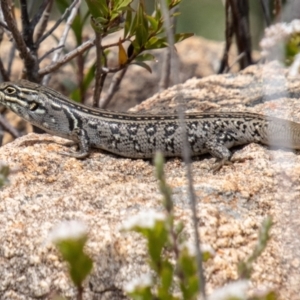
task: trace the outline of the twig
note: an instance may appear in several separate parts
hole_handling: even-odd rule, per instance
[[[70,52],[60,59],[54,64],[52,64],[40,70],[39,71],[39,75],[42,76],[43,76],[50,73],[55,71],[60,68],[60,67],[74,58],[80,54],[91,48],[94,44],[95,40],[94,39],[90,39],[75,49],[71,51]]]
[[[275,19],[278,21],[276,22],[280,22],[280,18],[282,14],[282,0],[274,0],[274,13]]]
[[[10,32],[12,33],[13,37],[16,42],[17,47],[21,53],[21,54],[24,58],[28,56],[30,56],[30,54],[27,49],[27,47],[18,29],[14,19],[12,16],[10,9],[8,5],[8,1],[6,0],[2,0],[1,3],[1,7],[3,12],[4,18],[6,22]]]
[[[159,84],[159,90],[160,92],[164,90],[169,87],[170,83],[170,79],[171,63],[171,55],[169,47],[165,49],[164,57],[163,58],[162,73],[161,78]]]
[[[4,30],[8,36],[8,37],[11,41],[11,34],[10,30],[7,25],[5,21],[2,9],[0,9],[0,25]]]
[[[220,67],[218,73],[219,74],[225,73],[224,72],[224,70],[228,69],[228,56],[230,48],[232,43],[233,33],[233,27],[232,18],[230,18],[231,12],[230,3],[229,5],[229,0],[226,0],[225,5],[225,18],[226,28],[225,32],[226,36],[226,40],[225,47],[222,59],[221,58]]]
[[[39,63],[48,56],[48,55],[57,50],[64,47],[64,45],[61,45],[57,47],[54,47],[48,51],[42,56],[38,59],[38,61]]]
[[[21,10],[22,29],[23,38],[25,43],[27,47],[31,50],[34,48],[33,37],[33,29],[31,26],[28,13],[27,6],[27,0],[20,0]]]
[[[32,55],[28,49],[22,36],[18,30],[16,23],[13,17],[8,4],[8,0],[1,0],[1,6],[5,20],[9,29],[12,34],[16,44],[17,49],[20,51],[20,55],[24,60],[24,62],[28,78],[30,80],[34,82],[38,82],[39,81],[38,74],[37,72],[38,68],[36,57]]]
[[[94,91],[92,107],[97,107],[98,103],[98,99],[100,98],[100,94],[102,89],[100,83],[101,85],[102,66],[102,50],[101,41],[102,43],[101,33],[95,31],[95,36],[96,56],[96,61],[95,80],[95,86]]]
[[[230,71],[231,68],[245,56],[245,52],[244,52],[240,54],[239,54],[230,66],[227,67],[224,72],[226,73]]]
[[[79,0],[74,0],[70,6],[68,7],[64,13],[57,21],[50,30],[43,35],[36,43],[37,46],[44,40],[53,33],[53,32],[60,24],[73,9],[77,4]]]
[[[238,51],[239,54],[245,52],[245,56],[239,61],[240,69],[243,69],[252,64],[251,47],[251,42],[249,24],[249,5],[248,0],[241,1],[239,0],[229,0],[229,4],[231,8],[233,28],[235,34]]]
[[[4,115],[0,114],[0,126],[2,126],[4,130],[11,134],[14,138],[16,138],[20,137],[20,133],[12,126],[8,122],[3,116]]]
[[[0,26],[7,30],[9,30],[9,29],[6,24],[4,24],[1,20],[0,22]]]
[[[36,14],[35,14],[30,23],[30,26],[33,31],[35,27],[40,20],[43,14],[43,13],[48,5],[49,5],[51,1],[52,3],[52,0],[44,0],[40,5],[38,10]]]
[[[78,0],[75,6],[73,7],[66,23],[65,26],[64,30],[59,42],[58,47],[60,47],[59,50],[56,51],[52,59],[52,63],[56,63],[58,60],[62,50],[63,49],[59,46],[64,46],[70,29],[73,21],[76,16],[78,9],[81,3],[81,0]],[[46,85],[47,85],[50,79],[50,74],[49,74],[43,78],[43,84]]]
[[[102,72],[107,73],[107,74],[110,73],[115,73],[123,69],[125,66],[123,65],[124,66],[119,66],[115,68],[110,68],[104,67],[102,68]],[[127,62],[127,65],[129,65],[129,63],[131,60]]]
[[[120,83],[124,76],[127,70],[127,68],[124,68],[118,73],[114,76],[109,87],[107,94],[105,98],[100,100],[100,108],[106,108],[108,104],[117,90],[118,90]]]
[[[55,0],[49,0],[48,4],[45,10],[42,15],[41,19],[40,24],[37,29],[35,36],[35,41],[38,41],[41,37],[45,31],[47,26],[51,11],[54,1]]]
[[[0,71],[3,81],[9,81],[9,76],[7,71],[5,70],[2,59],[0,57]]]
[[[183,143],[182,154],[186,167],[189,194],[191,206],[193,223],[196,253],[198,276],[199,292],[201,293],[203,300],[206,300],[205,284],[205,280],[203,270],[202,258],[201,249],[201,241],[200,236],[198,232],[198,224],[196,208],[196,197],[193,185],[193,180],[190,159],[190,148],[188,147],[187,134],[185,129],[186,127],[184,115],[183,98],[181,92],[178,87],[179,105],[178,113],[179,117],[180,125],[182,129],[182,139]],[[164,25],[167,35],[168,43],[170,48],[171,58],[173,63],[174,69],[174,83],[179,85],[179,70],[178,61],[175,57],[174,46],[174,37],[172,31],[170,30],[171,26],[170,17],[164,0],[160,1],[162,11],[164,18]]]
[[[105,52],[102,53],[103,57],[103,64],[101,78],[99,86],[100,86],[100,96],[101,94],[103,89],[104,83],[106,79],[108,73],[106,73],[103,69],[107,67],[107,58]],[[98,107],[102,108],[101,107],[101,99],[99,99]]]
[[[12,68],[12,65],[15,57],[16,47],[15,42],[13,42],[11,46],[11,48],[9,54],[7,69],[8,76],[10,76]]]
[[[21,13],[22,27],[25,28],[30,26],[30,22],[27,9],[27,1],[25,0],[20,0],[21,9]]]
[[[171,61],[171,55],[169,47],[168,46],[165,50],[163,61],[162,69],[162,73],[161,78],[159,84],[159,91],[163,91],[164,90],[170,86],[170,81]],[[175,34],[176,24],[176,18],[174,17],[171,18],[172,30],[173,34]],[[178,12],[179,8],[179,5],[171,10],[171,14],[174,14]]]
[[[271,19],[269,5],[269,1],[267,0],[260,0],[263,12],[265,23],[266,21],[266,25],[268,28],[271,24]]]

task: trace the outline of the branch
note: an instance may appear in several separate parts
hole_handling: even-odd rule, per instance
[[[11,134],[14,138],[20,137],[20,133],[12,126],[8,122],[3,116],[4,115],[0,114],[0,126],[2,126],[4,130]]]
[[[59,48],[55,53],[52,59],[52,63],[56,63],[58,60],[62,50],[62,48],[65,44],[67,37],[73,21],[76,16],[78,10],[81,3],[81,0],[78,0],[78,1],[74,7],[73,8],[69,16],[67,21],[62,35],[59,42],[58,46]],[[48,74],[45,78],[44,76],[43,83],[45,85],[47,85],[50,79],[50,74]]]
[[[7,30],[9,30],[9,29],[6,24],[4,24],[1,20],[0,22],[0,26]]]
[[[127,68],[124,68],[123,70],[115,75],[112,80],[106,96],[105,98],[100,100],[100,108],[106,108],[115,93],[119,88],[121,81],[123,78],[127,70]]]
[[[48,55],[57,50],[64,47],[64,45],[59,46],[55,47],[54,47],[48,51],[41,57],[38,59],[38,61],[39,63],[48,56]]]
[[[27,0],[20,0],[21,10],[21,15],[22,25],[23,29],[30,26],[30,24],[27,8]]]
[[[101,86],[102,64],[102,51],[101,41],[102,43],[101,33],[95,31],[95,35],[96,57],[96,61],[95,80],[95,85],[93,97],[93,101],[92,106],[97,108],[98,100],[100,97],[101,92],[102,88]]]
[[[6,81],[10,81],[8,73],[5,69],[3,63],[2,59],[0,57],[0,72],[3,80]]]
[[[50,3],[54,1],[51,0],[44,0],[40,5],[38,10],[34,17],[33,16],[31,23],[30,21],[30,26],[32,30],[33,32],[34,30],[34,29],[37,24],[41,18],[47,6],[49,6]]]
[[[25,43],[27,47],[31,50],[34,48],[33,39],[33,30],[31,27],[31,26],[27,9],[27,0],[20,0],[21,10],[22,29],[23,37]]]
[[[171,52],[168,46],[165,50],[163,61],[161,78],[159,84],[159,91],[162,91],[166,89],[170,86],[170,82],[171,62]],[[172,31],[172,34],[175,34],[176,28],[176,18],[172,16],[171,21],[172,25],[172,29],[169,31]],[[173,8],[170,13],[172,15],[179,12],[179,6]]]
[[[1,2],[1,6],[4,18],[6,22],[10,32],[12,33],[13,37],[16,42],[17,47],[20,51],[22,56],[25,57],[29,54],[27,50],[26,44],[25,44],[23,39],[18,29],[14,19],[12,16],[10,9],[8,5],[8,1],[6,0],[2,0]]]
[[[37,70],[38,67],[36,58],[29,52],[24,40],[22,36],[18,30],[16,23],[13,17],[10,9],[8,4],[8,0],[1,0],[1,7],[3,12],[4,18],[16,44],[17,49],[20,51],[20,56],[24,59],[24,63],[26,68],[27,75],[29,80],[36,82],[39,82]]]
[[[35,41],[38,41],[41,37],[45,31],[47,26],[51,11],[54,1],[55,0],[49,0],[48,4],[41,18],[41,21],[36,33],[35,37]]]
[[[165,51],[163,59],[162,71],[161,78],[159,84],[159,90],[160,92],[168,88],[170,84],[170,80],[171,64],[171,53],[169,48],[166,48]]]
[[[60,24],[77,4],[78,1],[81,1],[79,0],[74,0],[70,6],[66,9],[64,13],[57,21],[49,31],[39,39],[36,43],[37,46],[44,40],[53,33],[53,32]]]
[[[226,0],[225,3],[225,16],[226,30],[225,28],[226,41],[223,56],[221,60],[219,69],[218,74],[220,74],[224,73],[224,71],[229,69],[228,60],[229,51],[232,43],[232,41],[234,30],[233,28],[232,15],[229,0]]]
[[[190,160],[190,149],[188,144],[185,120],[184,113],[184,104],[182,92],[179,89],[179,66],[177,57],[175,56],[174,45],[174,37],[173,33],[171,29],[171,23],[168,9],[164,0],[160,0],[161,8],[164,19],[164,24],[165,30],[167,34],[167,38],[171,55],[172,62],[172,66],[174,66],[174,84],[177,84],[178,94],[179,99],[178,100],[179,106],[178,110],[179,120],[180,126],[182,129],[181,137],[183,146],[182,147],[182,156],[186,166],[186,174],[188,185],[189,196],[192,214],[192,219],[194,238],[195,242],[196,256],[198,279],[198,288],[203,300],[206,300],[205,281],[202,258],[201,249],[201,240],[200,235],[198,231],[198,221],[196,207],[196,197],[193,182],[192,170]]]
[[[9,53],[9,57],[8,61],[7,70],[8,76],[10,76],[12,68],[13,61],[15,57],[16,47],[16,46],[15,42],[13,42]]]
[[[272,22],[270,14],[269,4],[268,1],[264,0],[260,0],[261,4],[264,17],[265,23],[266,21],[266,26],[268,27],[270,26]]]
[[[11,33],[5,21],[2,9],[0,9],[0,25],[4,30],[8,36],[9,40],[11,40],[12,36],[11,38]]]
[[[91,39],[89,40],[70,52],[60,59],[54,64],[52,64],[40,70],[39,71],[39,75],[42,76],[43,76],[50,73],[55,71],[60,68],[60,67],[74,58],[79,55],[83,53],[87,50],[94,46],[95,40],[96,39]]]

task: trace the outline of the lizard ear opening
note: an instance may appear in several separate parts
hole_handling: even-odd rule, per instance
[[[36,102],[32,102],[29,104],[29,108],[31,111],[35,111],[38,107],[38,103]]]

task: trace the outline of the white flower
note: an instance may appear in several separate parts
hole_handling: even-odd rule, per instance
[[[58,242],[62,240],[71,239],[79,239],[86,235],[87,233],[87,226],[83,223],[78,221],[72,220],[70,221],[64,221],[56,225],[51,231],[49,235],[49,240],[53,242]]]
[[[265,57],[269,55],[275,47],[278,47],[278,45],[285,43],[286,39],[293,34],[298,33],[300,33],[300,20],[296,19],[289,23],[278,23],[274,25],[270,26],[265,29],[265,33],[263,38],[260,43],[260,46],[262,49],[261,55]]]
[[[130,230],[134,228],[134,227],[149,228],[153,228],[157,220],[158,221],[164,221],[166,217],[165,214],[156,211],[152,209],[147,210],[149,211],[144,211],[134,216],[133,216],[125,221],[122,226],[122,229],[126,230]]]
[[[129,282],[124,286],[124,290],[128,293],[132,293],[136,288],[144,288],[148,287],[152,285],[152,278],[150,274],[144,274],[139,277],[140,278],[135,278]]]
[[[208,298],[208,300],[222,300],[237,299],[242,300],[247,299],[247,295],[246,294],[248,289],[249,281],[245,280],[239,280],[234,282],[233,282],[226,285],[214,291]]]

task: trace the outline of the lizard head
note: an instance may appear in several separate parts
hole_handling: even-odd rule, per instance
[[[34,124],[40,121],[41,118],[46,114],[46,110],[44,105],[44,101],[37,89],[34,89],[35,84],[33,84],[24,80],[22,80],[16,83],[9,82],[5,82],[0,84],[0,104],[10,109],[18,115],[28,121]]]

